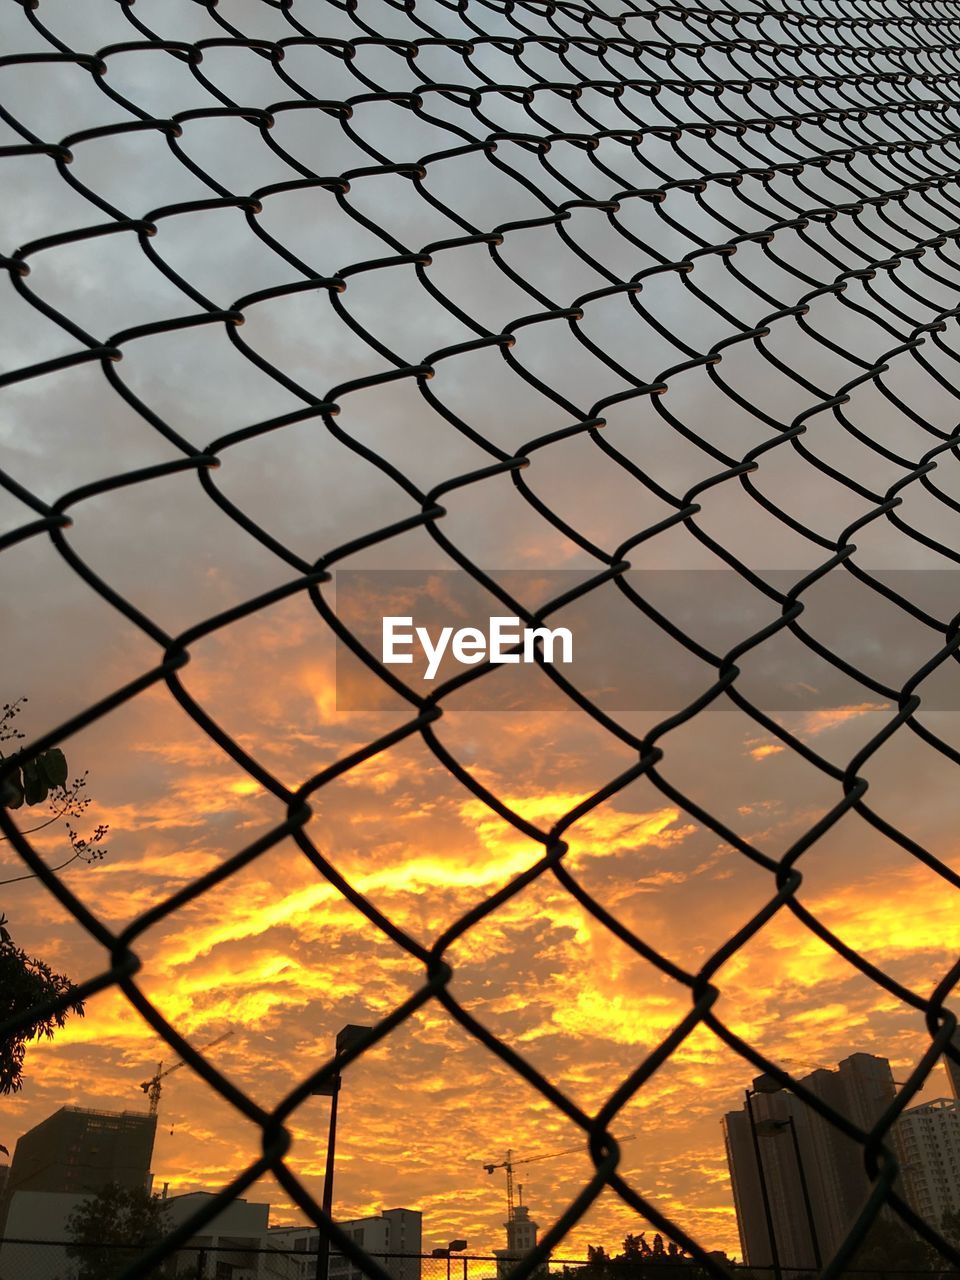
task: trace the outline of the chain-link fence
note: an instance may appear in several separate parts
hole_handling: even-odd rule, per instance
[[[232,1244],[210,1244],[180,1249],[149,1273],[156,1280],[265,1280],[315,1280],[317,1260],[303,1252],[239,1242]],[[14,1261],[14,1270],[0,1274],[22,1276],[24,1280],[83,1280],[88,1275],[97,1275],[102,1280],[120,1273],[128,1250],[110,1245],[89,1245],[88,1252],[96,1255],[95,1271],[83,1271],[82,1252],[74,1248],[73,1257],[66,1256],[68,1245],[54,1240],[17,1240],[5,1243]],[[689,1280],[698,1280],[705,1272],[690,1258],[663,1257],[645,1263],[599,1266],[583,1258],[553,1258],[535,1271],[541,1280],[631,1280],[651,1280],[674,1275]],[[508,1273],[501,1259],[473,1254],[455,1258],[448,1273],[445,1261],[426,1255],[375,1253],[370,1255],[391,1272],[401,1257],[421,1280],[500,1280]],[[863,1276],[865,1280],[908,1280],[912,1277],[946,1276],[948,1272],[935,1270],[911,1271],[893,1267],[885,1271],[853,1269],[848,1274]],[[772,1275],[772,1267],[732,1266],[732,1273],[744,1280],[765,1280]],[[792,1278],[815,1273],[802,1267],[790,1267]]]
[[[156,1280],[315,1280],[317,1262],[308,1252],[241,1242],[183,1247],[148,1274]],[[0,1272],[0,1276],[18,1276],[25,1280],[82,1280],[95,1276],[100,1280],[118,1275],[132,1251],[117,1246],[91,1245],[68,1256],[63,1242],[19,1240],[6,1242],[11,1270]],[[697,1280],[705,1274],[694,1260],[663,1256],[646,1262],[602,1265],[584,1259],[551,1259],[536,1270],[540,1280],[666,1280],[671,1276]],[[430,1255],[373,1255],[392,1275],[401,1262],[420,1280],[501,1280],[507,1273],[506,1264],[495,1256],[465,1255],[452,1259],[449,1272],[446,1261]],[[945,1272],[930,1269],[914,1271],[893,1268],[883,1271],[853,1269],[848,1274],[861,1276],[866,1280],[909,1280],[920,1277],[945,1276]],[[772,1267],[733,1266],[732,1273],[744,1280],[764,1280],[772,1274]],[[814,1272],[792,1266],[788,1273],[797,1280]],[[346,1273],[354,1280],[362,1273],[353,1271]],[[339,1261],[339,1255],[331,1255],[331,1262]]]
[[[180,1249],[148,1273],[157,1280],[315,1280],[317,1273],[316,1250],[306,1247],[293,1248],[270,1244],[254,1237],[223,1242],[193,1243]],[[86,1280],[95,1276],[100,1280],[119,1274],[140,1251],[111,1244],[72,1245],[66,1241],[7,1239],[0,1248],[0,1276],[30,1280]],[[497,1261],[496,1257],[460,1256],[448,1261],[429,1255],[371,1254],[392,1276],[420,1280],[497,1280]],[[329,1258],[331,1273],[352,1280],[360,1274],[339,1254]],[[580,1262],[555,1263],[550,1269],[561,1275],[564,1267],[580,1268]]]
[[[299,1247],[286,1247],[255,1237],[189,1243],[148,1273],[156,1280],[315,1280],[317,1273],[316,1251],[307,1240],[301,1240]],[[143,1250],[112,1244],[78,1244],[57,1240],[6,1239],[0,1247],[0,1275],[5,1280],[90,1280],[105,1280],[120,1273]],[[395,1280],[497,1280],[499,1263],[496,1257],[458,1256],[448,1261],[431,1255],[371,1253]],[[361,1274],[342,1255],[330,1254],[330,1273],[346,1280],[354,1280]],[[550,1271],[559,1275],[587,1264],[576,1261],[551,1263]]]
[[[55,874],[7,810],[0,822],[24,864],[104,951],[104,969],[80,994],[118,988],[158,1035],[262,1135],[262,1151],[204,1209],[123,1272],[149,1276],[265,1173],[373,1280],[390,1274],[331,1222],[287,1162],[289,1120],[301,1102],[431,1001],[580,1129],[596,1170],[513,1275],[527,1280],[607,1188],[716,1277],[723,1266],[619,1173],[613,1121],[696,1027],[707,1027],[753,1071],[768,1072],[860,1146],[873,1191],[824,1276],[841,1275],[883,1204],[960,1267],[960,1254],[896,1192],[891,1130],[949,1044],[957,1022],[947,1003],[960,968],[931,976],[930,990],[912,990],[844,941],[798,899],[805,853],[851,813],[956,891],[959,873],[868,801],[865,766],[896,735],[960,765],[960,752],[923,714],[925,681],[954,668],[960,637],[956,600],[933,609],[882,583],[856,559],[857,541],[882,526],[896,543],[955,567],[957,346],[960,213],[960,5],[943,0],[747,0],[699,5],[642,0],[204,0],[167,6],[123,0],[88,7],[18,0],[16,33],[0,72],[19,76],[2,110],[4,162],[38,164],[64,195],[45,208],[44,229],[1,258],[18,303],[56,328],[62,350],[16,357],[0,378],[5,393],[28,383],[36,397],[63,370],[99,366],[104,389],[172,450],[172,459],[108,474],[46,499],[12,473],[0,476],[12,512],[0,549],[48,538],[71,573],[155,647],[156,663],[30,742],[26,760],[163,685],[202,733],[277,802],[274,828],[115,932]],[[483,661],[424,694],[411,689],[341,623],[329,594],[334,569],[415,529],[528,626],[560,613],[568,597],[525,609],[446,531],[452,502],[506,477],[543,527],[571,543],[595,568],[574,595],[582,603],[608,583],[709,674],[696,696],[637,732],[542,662],[555,687],[635,759],[547,829],[517,812],[445,744],[439,730],[447,700],[494,669]],[[324,879],[423,970],[422,986],[363,1037],[266,1110],[194,1049],[138,986],[138,945],[146,933],[290,837]],[[539,878],[552,877],[601,926],[689,993],[690,1010],[591,1115],[474,1016],[451,992],[453,944]],[[425,946],[387,917],[328,861],[306,824],[324,787],[415,734],[447,773],[502,821],[540,846],[543,855]],[[798,921],[892,999],[926,1019],[930,1046],[872,1132],[858,1129],[717,1016],[718,970],[783,911]],[[181,680],[194,646],[296,595],[408,709],[392,728],[289,787],[217,721]],[[695,970],[676,965],[597,900],[564,862],[572,827],[639,777],[769,876],[769,901]],[[129,497],[154,505],[169,481],[193,484],[277,565],[277,584],[174,635],[83,558],[73,537],[89,505]],[[835,787],[835,803],[779,856],[766,852],[671,778],[670,736],[721,702],[731,705]],[[309,422],[404,497],[406,515],[367,522],[305,555],[232,498],[218,476],[246,441],[270,442],[281,467],[297,468],[284,434]],[[190,436],[125,369],[161,337],[213,328],[295,407]],[[751,656],[783,635],[888,709],[882,725],[840,766],[746,695],[740,675]],[[630,557],[675,534],[708,551],[771,604],[772,620],[714,651],[629,585]],[[68,298],[35,284],[49,254],[91,242],[130,248],[180,296],[179,309],[113,330],[77,320]],[[831,571],[911,617],[926,638],[926,657],[892,680],[845,658],[804,625],[805,600]],[[587,443],[635,489],[639,514],[620,543],[603,546],[537,489],[538,467],[569,440]],[[366,391],[417,392],[421,415],[473,446],[485,460],[425,487],[411,479],[412,459],[351,429],[350,406]],[[276,269],[275,281],[232,297],[210,296],[165,248],[176,228],[224,210],[238,218]],[[243,330],[264,306],[307,296],[331,328],[367,351],[367,371],[314,388],[303,356],[282,346],[267,353]],[[773,588],[707,516],[719,490],[797,539],[815,561],[785,589]],[[457,371],[479,353],[497,358],[542,406],[540,426],[511,441],[485,426],[482,389],[466,404],[452,393]],[[31,109],[67,71],[101,93],[102,122],[46,135]],[[280,230],[270,211],[291,193],[314,195],[338,219],[331,267],[309,257],[290,218]],[[196,158],[190,140],[212,118],[236,128],[241,168],[230,180]],[[158,168],[189,177],[189,193],[146,199],[129,148],[146,138]],[[131,64],[146,57],[199,105],[157,115]],[[701,478],[675,487],[655,463],[672,449],[694,452]],[[626,407],[643,426],[650,453],[618,444],[605,430]],[[390,213],[403,200],[421,207],[423,238],[399,238]],[[227,51],[245,56],[242,96],[209,69]],[[464,290],[439,281],[442,267],[468,252],[476,267]],[[395,313],[429,303],[436,327],[409,325],[401,346]],[[793,500],[771,497],[765,478],[787,464]],[[506,284],[515,310],[495,321],[487,299]],[[193,1274],[282,1274],[254,1268],[212,1271],[210,1257]],[[920,495],[943,519],[930,524],[912,514]],[[35,1008],[6,1021],[4,1035],[32,1024]],[[592,323],[611,299],[621,306],[615,323]]]

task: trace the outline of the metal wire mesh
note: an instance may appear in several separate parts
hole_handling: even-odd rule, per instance
[[[165,1268],[154,1273],[156,1280],[205,1280],[225,1274],[224,1264],[265,1280],[314,1280],[316,1260],[302,1252],[276,1247],[268,1248],[237,1244],[184,1247],[165,1263]],[[64,1280],[63,1254],[70,1242],[15,1240],[5,1243],[21,1280]],[[458,1259],[452,1273],[456,1280],[496,1280],[498,1259],[494,1256],[476,1255]],[[541,1273],[546,1279],[580,1274],[590,1264],[584,1259],[552,1259]],[[421,1280],[447,1280],[446,1264],[428,1255],[415,1258]],[[660,1276],[691,1275],[690,1261],[667,1259],[656,1263]],[[642,1280],[651,1270],[625,1265],[615,1270],[624,1280]],[[892,1280],[916,1280],[917,1276],[930,1275],[930,1270],[915,1272],[892,1269],[884,1273]],[[92,1246],[106,1259],[123,1251],[122,1246]],[[375,1258],[386,1266],[397,1265],[400,1260],[395,1256],[374,1254]],[[767,1276],[772,1268],[742,1269],[747,1276]],[[790,1268],[799,1275],[814,1274],[810,1269]],[[604,1275],[594,1267],[591,1274]]]
[[[178,452],[176,460],[115,474],[46,502],[8,473],[1,483],[31,516],[0,538],[0,548],[48,537],[68,568],[157,647],[157,664],[30,744],[34,756],[162,683],[202,732],[275,798],[283,815],[272,830],[115,934],[55,875],[6,810],[0,823],[25,863],[110,958],[82,995],[116,987],[177,1054],[262,1133],[262,1153],[196,1216],[125,1273],[144,1276],[268,1170],[309,1217],[374,1280],[387,1273],[329,1220],[286,1162],[289,1117],[310,1093],[432,1001],[581,1129],[596,1172],[514,1275],[528,1278],[607,1187],[715,1275],[724,1274],[714,1258],[621,1177],[611,1123],[695,1027],[706,1026],[750,1067],[768,1072],[861,1146],[873,1193],[824,1276],[839,1275],[885,1203],[957,1267],[960,1256],[896,1191],[891,1128],[944,1051],[957,1024],[947,1005],[960,963],[925,995],[909,989],[841,940],[798,900],[803,855],[851,810],[956,890],[958,873],[867,804],[863,766],[894,735],[913,735],[955,765],[960,753],[919,717],[922,680],[957,657],[960,615],[937,616],[881,584],[853,558],[856,534],[878,522],[956,564],[960,553],[904,517],[903,503],[917,489],[948,513],[960,508],[939,474],[959,460],[960,428],[927,419],[924,404],[903,399],[885,375],[906,365],[954,400],[958,282],[960,4],[890,0],[738,0],[701,6],[627,0],[261,0],[247,4],[192,0],[215,34],[183,39],[156,31],[131,0],[113,5],[124,38],[97,50],[63,40],[56,5],[21,0],[25,50],[0,57],[2,69],[28,66],[38,94],[50,69],[69,63],[109,98],[112,122],[52,139],[31,131],[16,100],[0,116],[16,138],[0,155],[41,159],[96,212],[95,223],[35,238],[1,260],[16,294],[70,337],[69,353],[5,371],[0,387],[95,363],[112,392]],[[715,677],[695,700],[637,735],[553,671],[565,694],[637,759],[547,830],[524,818],[473,776],[435,733],[449,695],[492,670],[485,662],[422,697],[410,691],[344,628],[325,593],[336,564],[420,527],[455,564],[502,599],[499,587],[444,530],[447,495],[507,475],[536,515],[578,546],[597,568],[580,597],[611,580],[679,645],[713,666]],[[142,934],[288,838],[357,911],[424,968],[420,990],[268,1112],[228,1080],[165,1019],[136,983]],[[606,929],[690,993],[688,1014],[590,1116],[478,1020],[450,993],[452,944],[539,877],[552,877]],[[446,771],[499,817],[543,848],[541,858],[424,947],[387,918],[335,869],[306,830],[312,802],[330,782],[413,734],[420,736]],[[732,1031],[715,1012],[717,970],[783,910],[873,982],[925,1017],[931,1045],[873,1131],[862,1132]],[[375,675],[407,699],[409,717],[290,790],[218,723],[180,682],[192,645],[299,593]],[[673,964],[597,902],[565,865],[566,835],[577,821],[640,777],[770,875],[769,903],[694,972]],[[92,500],[128,489],[150,503],[154,481],[184,473],[292,578],[172,636],[81,559],[71,540],[72,515]],[[304,558],[224,494],[216,470],[242,442],[268,436],[282,452],[285,428],[311,420],[409,497],[412,514]],[[725,699],[836,785],[836,804],[779,858],[767,855],[670,781],[669,734]],[[237,352],[303,406],[205,440],[188,439],[124,381],[124,357],[154,336],[203,325],[220,326]],[[841,769],[741,692],[738,662],[784,631],[895,709]],[[675,528],[709,549],[780,608],[776,621],[716,654],[676,628],[624,582],[631,552]],[[31,267],[53,250],[93,238],[130,239],[190,303],[190,313],[105,333],[84,329],[30,286]],[[804,593],[839,567],[928,628],[930,659],[900,687],[890,687],[821,644],[803,625]],[[355,393],[402,381],[418,388],[424,409],[486,453],[489,464],[425,489],[337,421]],[[555,444],[581,436],[671,510],[614,547],[598,546],[577,527],[576,512],[545,503],[528,478]],[[310,292],[380,358],[380,371],[331,386],[320,396],[243,338],[242,322],[265,301]],[[164,233],[177,221],[221,209],[238,210],[289,281],[232,299],[210,299],[164,257]],[[489,347],[568,421],[507,450],[445,402],[429,383],[437,369]],[[93,143],[134,133],[155,134],[210,195],[144,210],[132,182],[121,207],[79,176],[75,162]],[[706,494],[731,485],[815,549],[820,562],[780,593],[697,521]],[[323,191],[346,217],[379,240],[383,251],[325,274],[266,229],[264,214],[279,194]],[[371,275],[381,288],[403,266],[466,338],[407,360],[351,308],[351,289]],[[604,436],[607,410],[629,402],[655,414],[660,431],[699,450],[709,473],[685,492],[674,492]],[[200,120],[232,118],[288,169],[286,180],[233,191],[191,157],[184,141]],[[527,295],[529,309],[499,330],[489,328],[434,282],[433,265],[464,246],[486,250],[485,268]],[[785,453],[798,474],[819,473],[866,508],[834,537],[764,492],[763,468]],[[112,83],[118,63],[149,51],[192,78],[212,104],[157,118]],[[567,333],[623,385],[598,397],[586,381],[576,402],[523,361],[525,335]],[[590,309],[610,297],[623,300],[640,329],[668,340],[683,359],[643,373],[590,337]],[[400,242],[363,191],[378,178],[391,177],[456,226],[457,234],[422,244]],[[525,215],[475,222],[453,194],[438,195],[430,179],[463,161],[479,185],[492,168],[530,203]],[[674,393],[702,374],[719,401],[760,427],[760,442],[735,455],[671,405]],[[277,125],[293,112],[340,131],[370,162],[336,173],[316,171],[279,141]],[[575,255],[606,283],[573,297],[529,277],[509,246],[533,231],[542,250]],[[254,104],[229,97],[204,66],[221,49],[248,52],[275,83],[275,98]],[[830,463],[804,440],[821,415],[895,477],[880,488]],[[442,140],[426,154],[379,142],[366,117],[383,103]],[[843,410],[865,384],[875,391],[913,453],[874,437]],[[644,293],[665,282],[697,318],[680,331],[644,304]],[[305,85],[288,69],[294,53],[308,48],[349,92],[325,97],[324,75]],[[822,352],[825,378],[792,367],[777,339]],[[762,379],[774,369],[803,406],[782,420]],[[858,343],[837,340],[816,321],[827,302],[857,326]],[[759,382],[749,394],[724,377],[724,364],[745,352]],[[589,248],[588,217],[620,244],[616,262]],[[719,263],[735,302],[698,282]],[[3,1027],[4,1035],[31,1022],[34,1011]]]
[[[154,1272],[158,1280],[207,1280],[225,1274],[224,1264],[265,1280],[313,1280],[316,1261],[289,1249],[215,1245],[186,1247],[167,1260],[165,1270]],[[66,1243],[48,1241],[15,1241],[7,1246],[16,1258],[17,1274],[24,1280],[63,1280],[62,1251],[67,1247]],[[496,1258],[477,1255],[459,1260],[453,1274],[457,1280],[494,1280],[498,1274]],[[541,1273],[547,1280],[578,1275],[589,1266],[588,1260],[553,1259]],[[427,1255],[416,1259],[423,1280],[446,1280],[446,1267]],[[668,1259],[657,1263],[657,1273],[664,1277],[695,1274],[689,1261]],[[592,1269],[593,1275],[616,1274],[627,1280],[643,1280],[652,1273],[650,1267],[632,1267],[628,1264],[606,1273]],[[883,1273],[891,1280],[911,1280],[930,1275],[930,1270],[911,1271],[892,1268]],[[772,1267],[737,1268],[734,1273],[754,1277],[765,1277],[771,1273]],[[112,1252],[120,1252],[116,1246],[97,1246],[102,1255],[109,1259]],[[388,1255],[373,1255],[387,1266],[398,1261]],[[812,1269],[790,1268],[798,1276],[816,1274]],[[876,1272],[864,1271],[864,1276],[874,1276]]]
[[[265,1280],[314,1280],[317,1259],[303,1250],[258,1244],[251,1240],[240,1240],[230,1244],[193,1244],[176,1251],[154,1275],[157,1280],[211,1280],[225,1275],[254,1275]],[[429,1255],[395,1255],[373,1254],[377,1261],[400,1276],[405,1263],[420,1280],[446,1280],[449,1274],[457,1280],[494,1280],[497,1274],[497,1257],[478,1255],[458,1258],[451,1272],[444,1261]],[[71,1241],[7,1239],[4,1243],[8,1258],[7,1267],[23,1280],[65,1280],[65,1253],[70,1247]],[[81,1250],[74,1246],[75,1257],[91,1251],[98,1255],[98,1265],[114,1275],[121,1268],[123,1258],[131,1255],[128,1247],[100,1243]],[[583,1260],[552,1260],[545,1274],[559,1277],[587,1265]],[[335,1268],[341,1260],[336,1254],[329,1259]]]

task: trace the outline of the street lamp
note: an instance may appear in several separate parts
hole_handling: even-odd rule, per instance
[[[784,1120],[769,1119],[756,1122],[755,1128],[758,1136],[777,1136],[788,1128],[791,1134],[796,1164],[801,1188],[816,1267],[818,1271],[822,1269],[822,1260],[810,1194],[800,1150],[796,1126],[792,1114]]]
[[[450,1242],[446,1248],[438,1248],[432,1249],[431,1257],[441,1258],[445,1257],[447,1261],[447,1280],[451,1280],[451,1255],[454,1253],[459,1253],[467,1248],[468,1242],[466,1239],[458,1239]],[[466,1260],[464,1257],[464,1280],[466,1280]]]
[[[338,1101],[342,1080],[339,1070],[331,1079],[315,1087],[312,1092],[317,1095],[331,1097],[324,1181],[321,1207],[326,1218],[332,1220],[333,1190]],[[317,1280],[329,1280],[329,1239],[318,1224],[317,1258],[316,1275]],[[338,1055],[368,1033],[371,1028],[348,1023],[336,1036],[335,1047]]]

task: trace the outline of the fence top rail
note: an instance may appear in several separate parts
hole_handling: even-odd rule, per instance
[[[649,1267],[689,1269],[700,1265],[694,1257],[688,1255],[681,1257],[657,1256],[628,1260],[548,1257],[544,1263],[551,1268],[567,1267],[589,1268],[592,1273],[627,1273]],[[239,1236],[234,1244],[208,1244],[193,1242],[178,1246],[176,1252],[193,1254],[242,1253],[310,1259],[314,1255],[291,1248],[282,1248],[268,1244],[246,1245]],[[89,1242],[77,1243],[67,1240],[52,1240],[17,1237],[0,1239],[0,1249],[7,1245],[59,1248],[133,1251],[138,1245],[113,1242]],[[842,1276],[945,1276],[945,1268],[901,1268],[885,1266],[879,1267],[845,1267]],[[369,1256],[379,1261],[412,1260],[434,1263],[445,1263],[447,1259],[430,1253],[415,1253],[370,1251]],[[450,1254],[451,1262],[502,1264],[506,1259],[495,1254]],[[732,1273],[774,1273],[777,1269],[771,1264],[753,1264],[735,1262],[725,1264]],[[781,1263],[780,1270],[788,1275],[820,1275],[818,1268]],[[347,1255],[331,1253],[330,1258],[342,1259]]]

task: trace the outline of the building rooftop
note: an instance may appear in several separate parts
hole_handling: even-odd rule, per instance
[[[960,1110],[960,1104],[956,1098],[941,1097],[909,1108],[903,1113],[904,1117],[924,1112],[943,1111],[948,1110],[955,1111]]]

